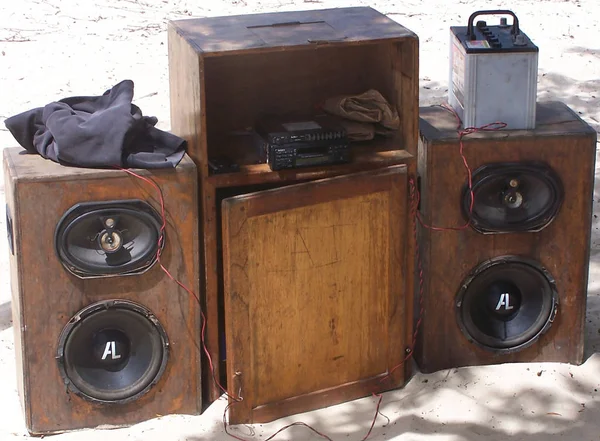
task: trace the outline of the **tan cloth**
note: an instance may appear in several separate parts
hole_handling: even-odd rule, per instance
[[[347,124],[348,137],[352,140],[367,140],[372,139],[375,133],[384,135],[389,133],[390,130],[397,130],[400,125],[399,115],[396,111],[377,90],[371,89],[359,95],[333,97],[325,101],[323,108],[326,112],[339,116],[347,120],[364,124]],[[373,125],[372,128],[367,128],[368,125]],[[355,136],[362,139],[353,139]]]
[[[340,124],[345,130],[349,141],[364,141],[373,140],[375,133],[375,128],[374,124],[361,122],[352,121],[345,119],[341,119]]]

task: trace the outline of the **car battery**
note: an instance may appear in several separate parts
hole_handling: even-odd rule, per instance
[[[450,28],[450,70],[448,92],[448,102],[461,118],[464,127],[479,127],[486,124],[498,121],[506,123],[508,129],[535,129],[537,86],[537,76],[539,48],[520,30],[518,18],[511,10],[487,10],[475,12],[470,16],[466,27],[454,26]],[[500,25],[489,25],[484,21],[479,21],[474,25],[475,18],[482,15],[508,15],[512,17],[513,22],[510,26],[506,17],[500,17]]]

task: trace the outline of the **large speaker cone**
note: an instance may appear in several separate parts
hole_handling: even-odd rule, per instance
[[[125,403],[136,399],[145,393],[159,380],[166,366],[169,346],[166,333],[154,315],[141,305],[126,300],[109,300],[93,304],[78,312],[67,324],[60,336],[57,357],[61,373],[65,382],[71,391],[91,401],[106,403]]]
[[[473,175],[473,182],[472,186],[474,197],[473,210],[471,214],[471,224],[474,229],[483,233],[493,233],[527,231],[539,231],[547,226],[555,217],[558,213],[563,200],[563,187],[560,179],[552,169],[545,164],[536,162],[524,162],[522,163],[505,163],[485,165],[476,170]],[[462,199],[463,213],[467,216],[469,212],[470,202],[470,194],[465,186]]]
[[[484,262],[475,268],[462,284],[456,302],[458,324],[468,339],[486,349],[497,352],[510,352],[523,349],[539,338],[551,325],[557,312],[558,296],[553,278],[541,265],[531,260],[515,256],[502,256]]]
[[[156,262],[161,223],[160,215],[147,203],[137,200],[96,202],[77,204],[67,211],[57,225],[55,236],[55,247],[62,264],[72,273],[81,278],[114,276],[118,275],[137,274],[145,271]],[[161,246],[165,244],[163,239]]]

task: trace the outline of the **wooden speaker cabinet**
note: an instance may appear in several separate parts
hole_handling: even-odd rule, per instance
[[[596,132],[564,104],[557,102],[538,103],[536,130],[481,132],[463,138],[465,156],[473,174],[473,208],[467,185],[467,174],[460,155],[454,114],[439,106],[420,109],[419,175],[421,196],[420,211],[424,225],[438,227],[460,227],[470,218],[470,226],[458,231],[438,231],[421,226],[419,237],[424,276],[423,319],[415,358],[424,372],[460,366],[526,361],[582,363],[596,144]]]
[[[126,425],[172,413],[198,414],[201,408],[200,357],[200,310],[198,302],[168,277],[158,265],[157,250],[162,250],[160,261],[168,271],[191,289],[198,292],[197,174],[194,163],[186,156],[176,169],[151,171],[135,170],[141,176],[155,181],[164,194],[166,227],[159,245],[163,221],[159,194],[151,185],[120,170],[83,169],[63,166],[16,148],[4,149],[4,156],[13,316],[19,390],[28,431],[33,434],[44,434],[103,425],[114,426]]]
[[[402,366],[383,382],[379,381],[402,359],[412,333],[412,276],[414,245],[409,214],[407,176],[416,173],[418,94],[418,41],[415,34],[371,8],[359,7],[181,20],[169,23],[169,59],[172,132],[186,139],[199,175],[203,273],[202,285],[208,322],[206,342],[215,366],[215,374],[236,397],[241,391],[244,401],[231,406],[231,423],[263,421],[347,400],[403,384],[410,370]],[[375,88],[398,110],[401,125],[390,136],[352,145],[350,163],[274,171],[260,158],[250,130],[262,115],[311,115],[324,99],[343,94],[358,94]],[[208,370],[204,369],[205,405],[221,395]],[[208,165],[225,157],[236,167],[216,170]]]

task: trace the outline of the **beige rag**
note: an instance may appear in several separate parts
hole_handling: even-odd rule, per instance
[[[390,131],[397,130],[400,126],[399,116],[397,112],[377,90],[371,89],[359,95],[342,96],[333,97],[326,100],[323,106],[324,111],[354,122],[354,124],[349,124],[349,121],[345,122],[346,129],[350,140],[368,140],[373,138],[375,133],[389,135]]]

